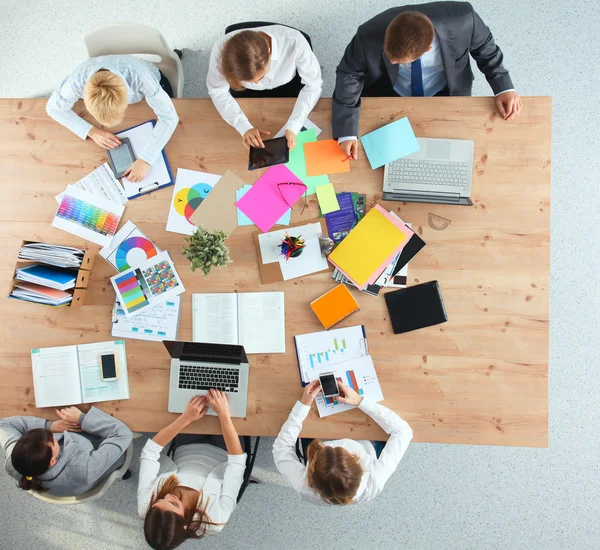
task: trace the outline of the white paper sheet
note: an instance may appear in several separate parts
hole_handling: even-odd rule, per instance
[[[239,345],[238,326],[238,310],[237,293],[214,293],[212,294],[193,294],[192,308],[193,312],[193,341],[223,344]]]
[[[239,343],[244,346],[246,353],[250,354],[259,353],[285,353],[285,325],[284,292],[256,292],[254,293],[237,293],[238,301]]]
[[[35,349],[31,351],[35,401],[37,408],[63,406],[80,404],[82,401],[78,362],[77,345],[39,349]]]
[[[197,171],[178,168],[176,181],[170,206],[166,230],[187,235],[191,235],[194,231],[196,226],[188,220],[221,177],[222,176]]]
[[[150,239],[132,222],[129,219],[125,224],[115,235],[109,245],[100,250],[100,255],[118,272],[123,271],[131,267],[135,267],[140,263],[161,252],[161,249]]]
[[[178,331],[180,306],[180,296],[176,296],[171,300],[156,305],[149,309],[146,313],[137,315],[128,319],[119,301],[115,300],[112,315],[112,336],[116,338],[126,338],[160,342],[164,340],[176,340]]]
[[[310,224],[310,227],[292,227],[288,228],[287,233],[291,236],[304,238],[305,242],[305,247],[300,256],[293,258],[286,259],[283,255],[278,255],[278,260],[284,280],[288,280],[328,269],[328,263],[327,258],[322,257],[319,240],[319,236],[321,229],[320,224]],[[314,230],[316,225],[318,232]]]
[[[293,228],[288,228],[266,233],[259,234],[259,245],[261,253],[262,263],[265,264],[278,262],[281,255],[281,250],[279,246],[285,237],[286,233],[295,235],[300,233],[304,238],[321,235],[321,226],[318,222]],[[291,233],[292,229],[296,233]]]
[[[166,164],[162,153],[152,166],[150,166],[145,178],[138,182],[132,182],[122,177],[122,181],[127,197],[131,198],[141,194],[147,193],[160,188],[160,187],[171,183],[171,178]],[[125,137],[129,138],[135,157],[139,158],[151,136],[153,128],[152,120],[135,127],[118,133],[117,137]]]
[[[301,127],[301,131],[309,129],[314,129],[315,131],[316,136],[318,136],[322,131],[319,127],[307,118],[304,123],[302,129]],[[280,129],[280,131],[273,137],[275,138],[282,137],[285,133],[285,127],[284,127]]]
[[[128,200],[123,186],[115,177],[108,163],[104,163],[92,172],[74,184],[68,186],[67,190],[74,188],[80,189],[118,204],[125,204]],[[55,197],[59,205],[63,198],[64,191]]]
[[[125,344],[123,340],[87,344],[78,346],[79,366],[81,378],[81,388],[82,402],[87,403],[126,399],[130,399]],[[103,381],[101,373],[101,358],[102,354],[115,354],[117,367],[117,381]]]

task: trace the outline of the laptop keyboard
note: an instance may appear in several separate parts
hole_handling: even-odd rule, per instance
[[[469,162],[439,162],[427,160],[400,159],[390,163],[388,169],[388,181],[394,188],[409,184],[456,187],[464,187],[469,183]]]
[[[197,365],[179,365],[179,389],[205,390],[216,389],[223,391],[235,393],[239,392],[239,369],[203,366]]]

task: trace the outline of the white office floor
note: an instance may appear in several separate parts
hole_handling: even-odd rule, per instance
[[[600,264],[600,160],[599,115],[597,103],[600,74],[600,47],[596,36],[600,25],[600,8],[595,0],[481,0],[473,3],[502,48],[516,87],[522,95],[549,95],[553,97],[553,136],[550,397],[550,448],[541,449],[413,444],[382,495],[371,506],[320,509],[301,503],[275,470],[270,454],[272,439],[264,439],[255,472],[265,483],[250,487],[223,533],[186,546],[202,548],[297,549],[311,547],[362,549],[559,549],[594,550],[600,547],[599,391],[600,383],[598,355],[600,351],[598,271]],[[210,46],[229,23],[261,19],[287,23],[309,32],[323,68],[324,96],[331,96],[336,66],[357,25],[394,4],[383,0],[323,2],[318,0],[170,1],[150,0],[89,2],[4,0],[0,5],[0,97],[45,97],[68,71],[86,58],[82,37],[88,28],[114,21],[136,21],[160,28],[172,47],[185,49],[186,97],[206,97],[205,77]],[[136,479],[115,485],[104,499],[85,506],[51,507],[17,490],[4,473],[0,477],[0,549],[119,549],[146,548],[135,505]],[[477,73],[475,95],[489,95],[486,81]],[[137,474],[139,453],[147,435],[136,441],[136,459],[131,469]]]

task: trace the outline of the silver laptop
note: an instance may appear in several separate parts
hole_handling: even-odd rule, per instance
[[[232,417],[246,417],[249,366],[247,357],[243,346],[177,341],[162,341],[171,356],[170,383],[168,407],[169,412],[182,413],[192,397],[199,395],[206,395],[209,389],[219,389],[226,393]],[[209,408],[206,414],[216,415],[215,411]]]
[[[385,165],[383,192],[383,200],[464,205],[473,205],[470,199],[474,148],[474,142],[469,140],[426,138],[416,138],[420,146],[419,151]]]

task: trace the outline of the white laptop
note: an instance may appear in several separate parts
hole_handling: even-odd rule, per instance
[[[474,145],[474,141],[466,140],[427,138],[416,138],[420,146],[419,151],[385,165],[383,192],[383,200],[464,205],[473,205],[470,197],[471,191]]]
[[[209,389],[218,389],[225,392],[228,400],[230,411],[232,417],[246,417],[249,366],[247,357],[243,346],[207,343],[172,341],[166,341],[162,341],[171,356],[170,382],[168,408],[169,412],[182,413],[192,397],[199,395],[206,395]],[[209,408],[206,414],[216,415],[215,411]]]

